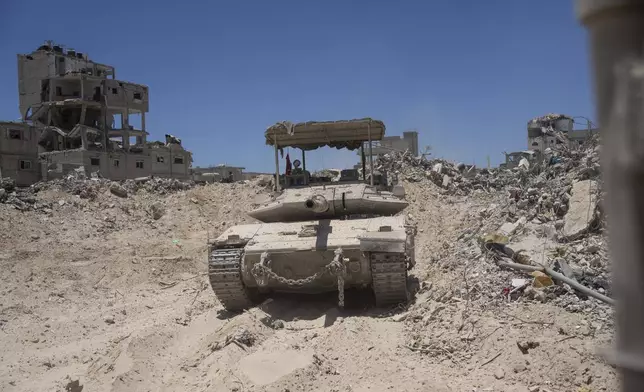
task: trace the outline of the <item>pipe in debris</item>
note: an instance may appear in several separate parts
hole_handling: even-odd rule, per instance
[[[637,62],[642,66],[644,59],[644,2],[640,0],[576,0],[576,10],[579,21],[585,26],[589,36],[596,111],[602,137],[602,173],[606,191],[606,205],[609,234],[610,254],[614,265],[613,284],[617,301],[616,314],[616,364],[623,375],[623,391],[640,391],[644,375],[644,314],[641,310],[644,305],[644,229],[644,156],[640,153],[644,127],[640,120],[642,103],[641,90],[644,84],[642,77],[633,72]]]
[[[615,305],[615,301],[611,298],[606,296],[587,287],[582,285],[574,280],[567,277],[562,274],[558,273],[547,267],[543,267],[543,271],[554,279],[562,282],[566,283],[577,290],[587,295],[597,299],[601,301],[611,305]]]
[[[529,272],[539,271],[543,271],[543,269],[544,268],[535,266],[516,263],[506,262],[500,262],[497,264],[501,267],[505,267],[524,271]]]
[[[575,289],[585,294],[613,306],[615,303],[614,299],[610,298],[587,287],[582,285],[574,280],[567,277],[547,267],[535,266],[506,262],[500,262],[497,264],[501,267],[506,267],[514,269],[521,270],[528,272],[533,272],[538,271],[543,272],[556,280],[566,283]]]

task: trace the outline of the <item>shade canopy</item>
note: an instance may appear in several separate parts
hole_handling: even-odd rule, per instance
[[[277,123],[266,130],[265,135],[267,145],[275,146],[279,148],[290,147],[306,150],[313,150],[325,146],[341,149],[346,148],[353,151],[358,148],[365,142],[371,140],[382,140],[385,133],[385,126],[383,122],[369,118],[360,119],[320,122],[315,121],[298,123],[295,124],[287,121]]]

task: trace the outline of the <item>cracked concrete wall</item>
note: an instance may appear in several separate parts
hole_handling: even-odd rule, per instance
[[[54,177],[59,177],[68,173],[79,167],[84,167],[87,174],[94,172],[99,172],[101,176],[114,180],[122,180],[150,176],[152,169],[150,156],[143,154],[139,154],[120,152],[112,152],[77,150],[67,150],[42,154],[43,158],[42,175],[43,179],[50,179]]]
[[[190,153],[184,150],[178,150],[174,151],[161,149],[150,149],[150,153],[152,169],[152,175],[159,177],[164,177],[182,179],[186,179],[190,178],[190,166],[191,158]]]

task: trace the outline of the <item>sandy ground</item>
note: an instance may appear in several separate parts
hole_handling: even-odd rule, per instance
[[[234,224],[252,221],[243,213],[262,190],[254,185],[217,184],[164,196],[141,193],[123,199],[106,192],[91,202],[54,189],[42,192],[39,197],[54,204],[51,213],[36,211],[20,212],[0,203],[0,391],[82,391],[71,382],[78,380],[84,391],[545,391],[616,391],[616,373],[598,352],[611,344],[612,328],[597,328],[589,314],[571,313],[548,303],[470,301],[466,266],[479,261],[463,259],[462,267],[442,268],[439,260],[455,255],[456,236],[470,224],[470,210],[485,204],[484,200],[442,196],[430,185],[408,184],[409,212],[418,223],[417,264],[412,274],[420,289],[407,309],[374,309],[368,292],[347,292],[347,309],[338,310],[335,294],[308,297],[281,295],[248,312],[234,316],[224,311],[206,282],[206,240]],[[158,203],[166,213],[158,220],[151,219],[150,204]],[[531,343],[532,347],[524,354],[518,346]],[[283,321],[284,328],[274,328],[276,319]],[[414,349],[421,340],[426,350]]]

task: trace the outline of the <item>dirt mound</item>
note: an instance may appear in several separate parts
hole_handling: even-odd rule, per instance
[[[33,200],[26,209],[11,203],[0,203],[0,244],[0,278],[4,282],[0,310],[0,344],[6,348],[0,356],[0,382],[4,391],[64,390],[70,385],[96,391],[151,390],[311,391],[434,390],[569,390],[590,384],[593,389],[614,389],[615,374],[594,352],[597,344],[609,342],[612,331],[608,315],[593,299],[588,307],[577,292],[555,293],[544,304],[522,291],[504,294],[514,279],[525,279],[531,284],[535,278],[514,270],[502,270],[479,240],[488,233],[497,233],[501,225],[525,217],[527,222],[509,235],[508,247],[532,237],[546,224],[539,220],[543,197],[530,201],[524,209],[512,210],[505,186],[494,192],[474,187],[461,195],[424,176],[420,181],[404,183],[411,205],[403,212],[418,225],[417,264],[412,273],[414,300],[405,308],[379,309],[363,306],[364,301],[350,301],[356,293],[347,293],[348,302],[362,305],[338,310],[335,294],[319,297],[283,296],[238,315],[225,313],[206,282],[206,241],[232,225],[254,221],[244,213],[267,192],[263,183],[243,183],[169,187],[69,178],[66,183],[47,184],[26,192]],[[601,232],[586,229],[579,239],[564,244],[568,262],[583,256],[591,268],[599,264],[589,255],[605,257]],[[561,298],[581,298],[573,304],[559,303]]]

